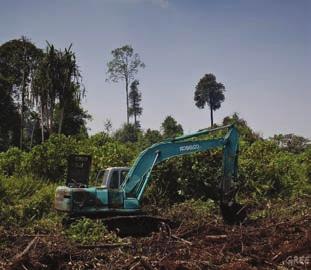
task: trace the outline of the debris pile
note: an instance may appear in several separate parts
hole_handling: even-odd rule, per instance
[[[119,243],[97,243],[93,245],[78,245],[72,243],[60,234],[29,235],[12,231],[3,231],[0,235],[0,269],[8,269],[12,270],[23,269],[35,270],[40,269],[129,269],[133,270],[146,269],[176,270],[217,269],[311,269],[311,216],[309,212],[297,217],[282,220],[270,218],[261,219],[238,226],[231,226],[225,225],[215,220],[209,220],[204,224],[190,226],[182,223],[177,228],[171,228],[163,223],[159,232],[155,233],[148,237],[126,237]]]

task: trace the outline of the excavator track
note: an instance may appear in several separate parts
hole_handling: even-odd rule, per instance
[[[132,215],[130,216],[119,216],[109,217],[102,219],[103,223],[107,226],[108,230],[115,231],[118,235],[122,237],[127,236],[146,236],[152,233],[152,232],[156,232],[160,230],[160,229],[164,224],[173,227],[177,224],[168,219],[159,216],[141,215]]]
[[[160,230],[164,226],[162,225],[173,227],[177,226],[177,223],[169,219],[158,216],[153,216],[145,214],[139,214],[135,215],[120,215],[103,217],[97,216],[88,216],[92,219],[101,220],[104,226],[106,226],[108,230],[116,232],[118,236],[122,237],[131,236],[141,237],[150,235],[152,232],[156,232]],[[63,219],[63,226],[68,227],[74,222],[78,220],[83,217],[75,216],[77,217],[67,217]]]

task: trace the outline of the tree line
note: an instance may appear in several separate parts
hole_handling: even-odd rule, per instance
[[[44,50],[35,46],[29,39],[24,37],[8,41],[0,46],[0,89],[1,93],[0,97],[1,109],[0,113],[1,117],[0,130],[0,150],[6,149],[12,145],[27,149],[36,144],[41,143],[53,133],[64,134],[69,135],[78,134],[87,135],[87,130],[85,125],[90,116],[81,106],[81,102],[85,95],[85,91],[82,81],[82,77],[76,61],[76,57],[71,45],[63,50],[56,49],[54,45],[47,42],[47,46]]]
[[[0,105],[1,120],[0,127],[0,150],[5,150],[11,145],[18,146],[22,149],[29,149],[34,145],[44,142],[51,134],[55,133],[69,135],[87,136],[86,121],[92,118],[80,105],[86,93],[82,80],[82,76],[71,44],[65,49],[56,49],[54,45],[48,42],[45,49],[38,48],[31,40],[25,37],[20,38],[8,41],[0,46]],[[126,98],[126,123],[121,129],[116,131],[117,136],[129,137],[129,141],[133,141],[138,136],[137,132],[141,131],[141,125],[139,119],[143,112],[141,92],[139,88],[140,82],[137,77],[139,70],[146,67],[131,45],[125,45],[111,51],[112,58],[107,64],[107,81],[116,83],[120,81],[124,82]],[[219,109],[224,99],[225,85],[217,82],[214,74],[206,74],[198,83],[195,89],[194,100],[197,107],[201,109],[207,105],[210,109],[211,125],[213,127],[213,111]],[[168,116],[163,123],[166,126],[171,127],[173,131],[163,132],[171,136],[182,133],[182,128],[172,116]],[[111,122],[104,125],[111,130]],[[133,117],[133,123],[129,122]]]

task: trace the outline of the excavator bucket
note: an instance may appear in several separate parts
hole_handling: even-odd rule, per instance
[[[232,201],[228,203],[221,203],[220,208],[223,219],[226,224],[230,225],[239,224],[243,222],[246,218],[247,217],[246,206],[244,206],[240,204],[235,201]]]

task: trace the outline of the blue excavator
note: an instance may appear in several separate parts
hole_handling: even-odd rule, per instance
[[[243,207],[235,201],[235,195],[237,180],[239,137],[238,131],[234,125],[229,125],[210,129],[200,130],[192,134],[180,136],[175,138],[167,139],[153,145],[141,152],[134,163],[131,168],[123,167],[114,167],[108,168],[104,171],[99,173],[98,179],[102,182],[100,186],[89,186],[88,181],[91,164],[91,157],[86,155],[79,155],[73,156],[69,159],[69,163],[66,186],[60,186],[56,188],[55,203],[55,208],[60,211],[65,212],[71,217],[77,217],[81,216],[92,217],[109,217],[113,224],[119,219],[123,219],[127,221],[134,217],[139,218],[146,217],[142,211],[141,204],[144,193],[151,178],[152,169],[158,164],[173,157],[192,154],[217,148],[222,148],[223,152],[223,176],[220,186],[220,206],[222,215],[225,222],[230,224],[241,222],[245,217],[245,212]],[[227,133],[223,136],[216,138],[206,139],[207,135],[227,128]],[[160,217],[157,221],[163,221]],[[150,221],[148,217],[147,223]]]

